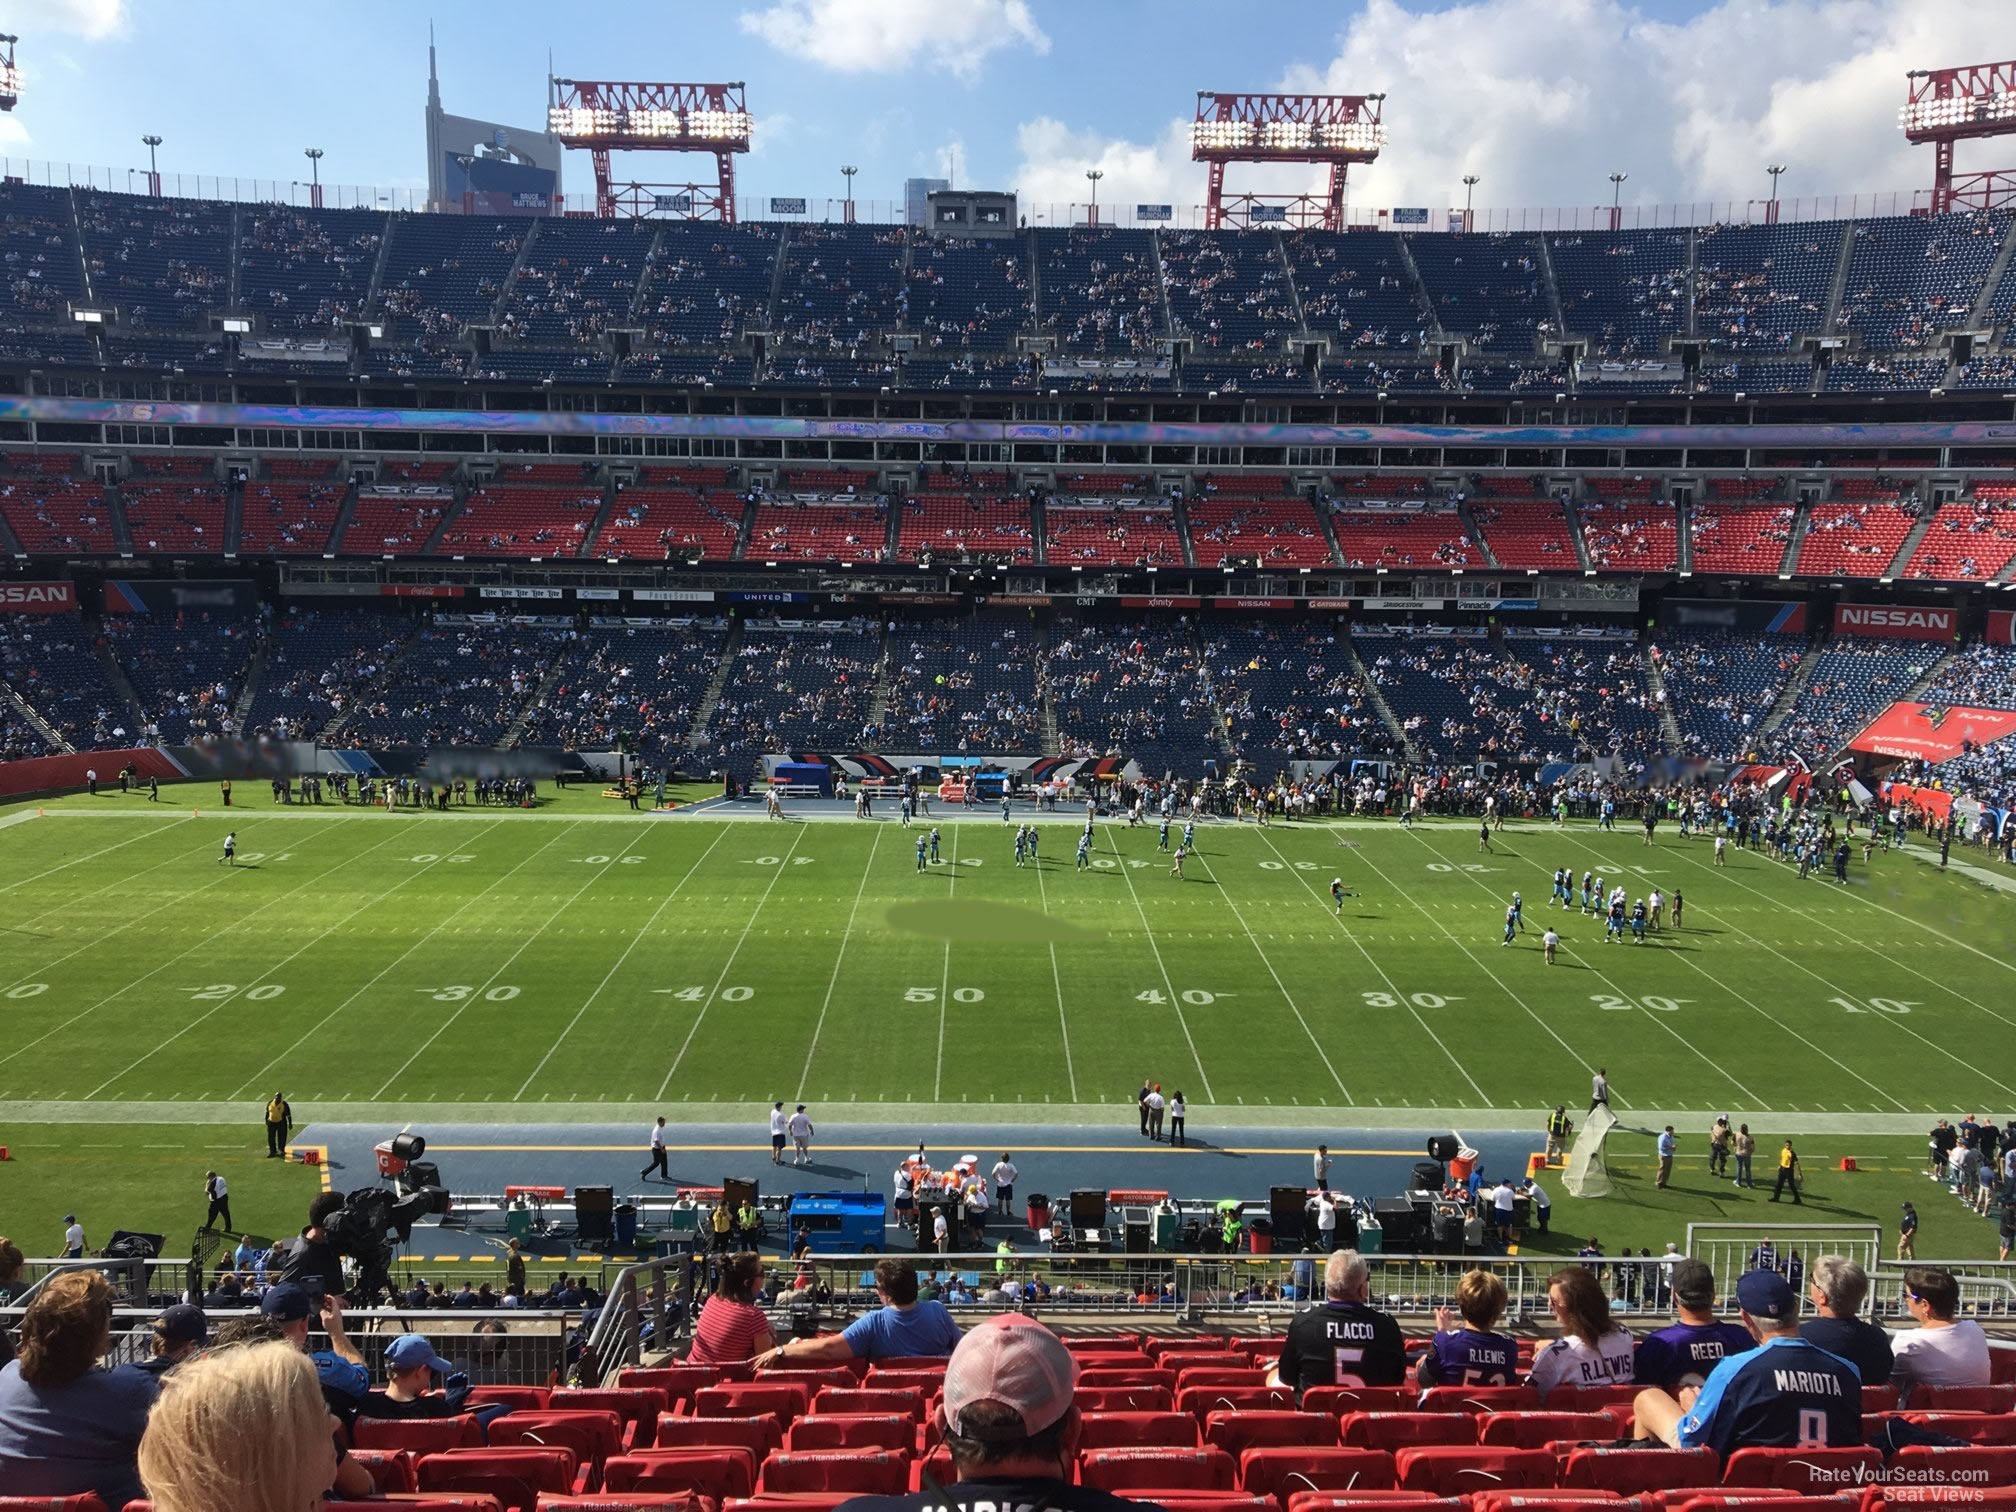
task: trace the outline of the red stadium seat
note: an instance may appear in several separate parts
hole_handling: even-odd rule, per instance
[[[1434,1497],[1425,1492],[1364,1490],[1339,1492],[1322,1491],[1293,1493],[1288,1500],[1288,1512],[1387,1512],[1391,1509],[1402,1509],[1406,1512],[1470,1512],[1470,1502],[1468,1497]]]
[[[2016,1415],[1971,1413],[1934,1413],[1904,1413],[1905,1420],[1935,1432],[1981,1445],[2016,1445]]]
[[[672,1366],[674,1367],[627,1368],[618,1372],[617,1388],[654,1388],[665,1392],[670,1410],[681,1411],[696,1392],[703,1387],[739,1378],[723,1368],[707,1366]]]
[[[571,1493],[576,1489],[577,1466],[574,1452],[567,1448],[514,1447],[454,1450],[422,1456],[416,1471],[421,1492],[446,1491],[494,1495],[509,1512],[535,1512],[539,1492]]]
[[[1705,1509],[1734,1506],[1776,1505],[1780,1502],[1805,1500],[1792,1490],[1763,1487],[1729,1489],[1715,1486],[1698,1488],[1677,1487],[1663,1494],[1668,1509],[1676,1509],[1687,1503],[1702,1503]]]
[[[1095,1369],[1152,1369],[1162,1367],[1164,1362],[1158,1361],[1139,1348],[1129,1349],[1109,1348],[1087,1349],[1071,1351],[1082,1372]],[[1175,1369],[1173,1365],[1165,1368]]]
[[[1394,1459],[1389,1451],[1326,1446],[1274,1445],[1246,1449],[1240,1460],[1240,1484],[1248,1491],[1284,1498],[1296,1491],[1321,1490],[1341,1491],[1394,1488]]]
[[[402,1450],[352,1449],[349,1458],[370,1472],[376,1493],[410,1493],[418,1490],[412,1455]],[[0,1510],[5,1508],[5,1502],[0,1500]]]
[[[1675,1496],[1667,1498],[1668,1512],[1721,1512],[1725,1509],[1749,1506],[1768,1508],[1770,1512],[1861,1512],[1865,1500],[1860,1493],[1849,1492],[1820,1496],[1807,1496],[1794,1493],[1778,1496],[1766,1495],[1766,1487],[1689,1494],[1684,1501]]]
[[[850,1449],[881,1449],[908,1454],[917,1442],[916,1421],[903,1414],[865,1414],[823,1415],[813,1414],[798,1419],[786,1434],[785,1448],[790,1451]]]
[[[474,1415],[465,1414],[447,1418],[379,1419],[360,1416],[353,1425],[352,1446],[358,1448],[405,1450],[416,1455],[480,1446],[483,1440],[481,1424]]]
[[[1262,1410],[1258,1411],[1221,1411],[1209,1413],[1205,1421],[1205,1442],[1222,1448],[1236,1459],[1248,1448],[1292,1444],[1335,1447],[1340,1442],[1338,1420],[1327,1415],[1286,1410]]]
[[[955,1474],[949,1449],[941,1445],[931,1450],[926,1456],[912,1461],[910,1480],[910,1491],[923,1491],[926,1476],[940,1486],[948,1486],[955,1480]]]
[[[1484,1387],[1440,1386],[1427,1389],[1421,1394],[1419,1409],[1487,1413],[1492,1412],[1538,1410],[1541,1405],[1539,1394],[1535,1388],[1527,1385]]]
[[[1176,1372],[1174,1386],[1177,1391],[1202,1387],[1233,1387],[1262,1386],[1266,1385],[1267,1367],[1249,1364],[1235,1367],[1185,1367]]]
[[[1124,1495],[1129,1492],[1156,1493],[1186,1489],[1205,1490],[1234,1490],[1237,1470],[1231,1456],[1217,1448],[1183,1449],[1153,1447],[1149,1448],[1118,1448],[1092,1451],[1080,1456],[1079,1475],[1080,1483]]]
[[[1927,1507],[1973,1508],[1981,1512],[2016,1512],[2016,1487],[1982,1488],[1954,1488],[1938,1487],[1904,1488],[1898,1493],[1886,1495],[1880,1487],[1862,1501],[1861,1512],[1900,1512]]]
[[[723,1512],[836,1512],[839,1507],[856,1494],[851,1492],[836,1491],[823,1493],[804,1493],[789,1495],[757,1496],[731,1501],[725,1505]]]
[[[698,1499],[690,1493],[680,1491],[658,1492],[635,1491],[615,1494],[605,1492],[575,1496],[541,1492],[537,1504],[538,1512],[643,1512],[648,1509],[672,1512],[685,1507],[690,1512],[705,1512]]]
[[[1471,1496],[1473,1512],[1578,1512],[1582,1509],[1604,1512],[1664,1512],[1658,1498],[1649,1496],[1625,1498],[1610,1491],[1554,1487],[1535,1490],[1480,1491]]]
[[[928,1398],[926,1393],[915,1388],[889,1389],[884,1388],[827,1386],[821,1388],[812,1400],[811,1411],[815,1415],[903,1414],[915,1422],[921,1421]]]
[[[573,1451],[578,1464],[590,1471],[589,1488],[599,1484],[600,1468],[609,1457],[625,1451],[623,1424],[615,1411],[551,1410],[540,1413],[511,1413],[496,1419],[489,1425],[488,1442],[493,1448],[516,1446],[565,1447]]]
[[[1080,1452],[1113,1447],[1152,1447],[1195,1448],[1201,1446],[1199,1426],[1193,1415],[1172,1412],[1085,1412],[1081,1410],[1081,1427],[1079,1446]]]
[[[551,1393],[549,1408],[558,1411],[590,1410],[614,1412],[621,1421],[625,1448],[646,1448],[652,1445],[657,1416],[671,1406],[664,1392],[658,1388],[632,1387],[628,1388],[560,1388]]]
[[[1174,1373],[1145,1366],[1081,1370],[1079,1385],[1090,1388],[1164,1386],[1176,1389],[1177,1385]],[[1242,1386],[1255,1384],[1250,1378],[1237,1383]]]
[[[777,1453],[764,1460],[760,1473],[757,1494],[843,1492],[853,1495],[899,1495],[908,1488],[908,1456],[888,1451],[813,1451]]]
[[[67,1496],[0,1496],[0,1512],[108,1512],[105,1503],[93,1492]]]
[[[2016,1384],[2016,1349],[1991,1341],[1990,1356],[1990,1384]]]
[[[545,1387],[514,1385],[488,1385],[472,1387],[466,1400],[470,1406],[487,1405],[502,1405],[518,1410],[542,1410],[547,1407],[552,1393],[550,1388]]]
[[[1821,1487],[1864,1486],[1879,1480],[1883,1456],[1872,1447],[1819,1447],[1815,1448],[1743,1448],[1731,1454],[1725,1466],[1722,1483],[1725,1488],[1768,1486],[1808,1493]]]
[[[1419,1394],[1415,1389],[1407,1387],[1343,1387],[1323,1386],[1304,1389],[1300,1409],[1339,1415],[1355,1412],[1401,1412],[1413,1410]]]
[[[669,1448],[731,1446],[738,1445],[748,1448],[759,1459],[782,1445],[782,1429],[774,1417],[681,1416],[661,1413],[656,1426],[653,1447]]]
[[[1076,1402],[1082,1412],[1159,1412],[1172,1410],[1173,1392],[1167,1387],[1119,1387],[1089,1388],[1080,1386],[1076,1394]]]
[[[1559,1484],[1572,1488],[1606,1489],[1626,1495],[1672,1491],[1676,1488],[1717,1486],[1720,1476],[1719,1456],[1711,1448],[1667,1449],[1593,1448],[1576,1448],[1567,1455]]]
[[[400,1512],[506,1512],[506,1506],[497,1496],[483,1493],[432,1492],[434,1493],[390,1494],[375,1500],[379,1504],[396,1508]],[[128,1503],[128,1512],[132,1512],[134,1504]]]
[[[1878,1385],[1864,1384],[1861,1388],[1861,1410],[1865,1413],[1891,1412],[1899,1406],[1898,1388],[1889,1384]]]
[[[1124,1333],[1075,1335],[1061,1339],[1066,1348],[1075,1355],[1118,1351],[1139,1351],[1154,1357],[1159,1346],[1179,1348],[1190,1341],[1183,1339],[1154,1338],[1145,1340],[1141,1334],[1133,1332]]]
[[[1477,1420],[1467,1414],[1410,1412],[1352,1412],[1340,1419],[1340,1436],[1343,1446],[1394,1449],[1425,1445],[1475,1445],[1478,1429]]]
[[[928,1356],[890,1356],[866,1362],[857,1359],[853,1363],[858,1366],[866,1365],[866,1374],[929,1373],[942,1377],[948,1367],[949,1356]]]
[[[1297,1405],[1292,1391],[1284,1387],[1238,1386],[1190,1388],[1177,1393],[1175,1410],[1193,1413],[1201,1422],[1210,1412],[1224,1410],[1293,1410]]]
[[[2016,1384],[1977,1387],[1939,1386],[1913,1388],[1910,1405],[1913,1411],[2008,1413],[2016,1409]]]
[[[1179,1372],[1191,1368],[1241,1368],[1250,1366],[1253,1362],[1246,1351],[1232,1349],[1214,1350],[1182,1349],[1183,1340],[1153,1340],[1150,1344],[1172,1344],[1176,1346],[1158,1351],[1151,1347],[1148,1352],[1154,1363],[1161,1367]]]
[[[1618,1436],[1615,1422],[1606,1414],[1542,1411],[1491,1412],[1482,1418],[1479,1440],[1482,1445],[1500,1447],[1543,1447],[1551,1443],[1600,1439],[1606,1443]]]
[[[1156,1493],[1156,1500],[1168,1512],[1278,1512],[1278,1506],[1267,1497],[1241,1492],[1165,1492]]]
[[[1546,1404],[1548,1410],[1564,1410],[1582,1412],[1598,1411],[1611,1406],[1631,1406],[1641,1388],[1635,1385],[1619,1384],[1615,1385],[1582,1388],[1562,1387],[1550,1392]]]
[[[1491,1489],[1552,1486],[1558,1465],[1553,1453],[1542,1449],[1507,1449],[1460,1445],[1430,1445],[1399,1450],[1395,1455],[1396,1477],[1401,1488],[1426,1490],[1438,1495],[1451,1495]]]
[[[899,1369],[884,1369],[878,1366],[871,1367],[861,1384],[871,1389],[915,1389],[923,1392],[927,1397],[935,1395],[942,1389],[944,1377],[942,1361],[936,1369],[911,1367]]]
[[[1893,1478],[1911,1485],[1960,1484],[1976,1487],[2016,1485],[2016,1446],[1986,1446],[1952,1447],[1919,1445],[1899,1449],[1889,1462]]]
[[[760,1414],[772,1415],[783,1427],[807,1411],[814,1387],[801,1383],[761,1380],[752,1382],[728,1383],[702,1388],[694,1397],[693,1409],[695,1416],[742,1416]]]
[[[825,1367],[781,1368],[765,1370],[753,1378],[759,1383],[801,1384],[807,1387],[810,1395],[827,1386],[852,1387],[861,1384],[862,1372],[857,1368],[859,1361]]]
[[[751,1495],[755,1486],[758,1456],[745,1446],[710,1446],[676,1450],[659,1448],[611,1458],[604,1466],[604,1492],[686,1489],[704,1496],[719,1498]]]

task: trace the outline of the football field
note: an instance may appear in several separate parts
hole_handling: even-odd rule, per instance
[[[1038,862],[1019,867],[999,813],[940,818],[940,861],[917,869],[916,837],[895,819],[635,816],[592,794],[564,793],[538,811],[211,810],[209,789],[155,805],[117,795],[0,809],[0,1103],[66,1108],[254,1103],[283,1088],[304,1116],[481,1108],[488,1116],[562,1119],[631,1108],[755,1118],[763,1104],[938,1105],[1017,1121],[1129,1104],[1144,1076],[1193,1104],[1312,1126],[1416,1109],[1501,1127],[1560,1100],[1579,1113],[1593,1068],[1607,1067],[1618,1109],[1824,1115],[1922,1129],[1929,1115],[2016,1110],[2016,898],[1899,855],[1855,856],[1847,888],[1743,851],[1717,869],[1708,843],[1544,823],[1509,826],[1482,853],[1474,825],[1201,823],[1184,879],[1174,878],[1153,828],[1101,822],[1090,868],[1074,866],[1075,818],[1045,819]],[[1609,945],[1596,919],[1548,907],[1555,867],[1685,896],[1685,928]],[[1526,932],[1502,945],[1506,901],[1523,894]],[[1552,922],[1564,935],[1559,964],[1543,964],[1538,934]],[[236,827],[239,865],[218,864],[222,835]],[[1339,914],[1328,895],[1333,877],[1351,890]]]

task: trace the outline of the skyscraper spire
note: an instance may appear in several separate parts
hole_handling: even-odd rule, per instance
[[[433,23],[430,18],[429,29],[429,73],[428,104],[430,109],[437,111],[440,107],[434,31]]]

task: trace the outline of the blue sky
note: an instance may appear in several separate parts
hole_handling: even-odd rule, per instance
[[[858,199],[892,201],[909,175],[939,176],[955,151],[961,184],[1019,189],[1028,207],[1082,199],[1086,167],[1103,169],[1102,200],[1195,203],[1203,168],[1188,161],[1182,126],[1198,88],[1385,90],[1391,143],[1380,163],[1353,175],[1355,203],[1455,203],[1464,171],[1480,172],[1479,206],[1586,204],[1608,199],[1607,172],[1628,171],[1626,199],[1647,205],[1710,201],[1760,192],[1765,161],[1788,162],[1786,194],[1907,189],[1929,180],[1929,156],[1906,148],[1893,124],[1905,67],[2012,56],[2016,27],[2009,4],[1947,0],[1247,0],[1246,5],[1166,0],[732,0],[720,5],[436,0],[433,8],[446,108],[531,127],[542,119],[549,47],[556,72],[582,78],[745,79],[759,140],[740,177],[744,194],[839,196],[841,161],[859,164]],[[380,0],[309,6],[229,0],[0,0],[0,25],[21,32],[22,105],[0,124],[0,151],[18,157],[112,167],[116,184],[146,160],[141,134],[160,133],[163,169],[282,182],[304,174],[303,146],[324,148],[323,179],[410,191],[425,183],[422,130],[429,6]],[[1241,187],[1299,187],[1308,170],[1234,171]],[[586,156],[568,160],[569,193],[588,188]],[[669,177],[633,161],[629,173]]]

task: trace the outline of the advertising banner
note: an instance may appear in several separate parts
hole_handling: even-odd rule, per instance
[[[165,614],[190,613],[244,615],[256,613],[258,603],[255,583],[250,580],[166,580],[107,580],[104,586],[104,612],[118,614]]]
[[[2016,733],[2016,710],[2001,710],[1959,705],[1900,702],[1890,706],[1849,743],[1851,749],[1874,754],[1923,759],[1937,763],[1961,755],[1966,748],[1977,748]]]
[[[1988,644],[2001,645],[2016,644],[2016,611],[1995,610],[1988,612],[1985,640]]]
[[[1213,597],[1210,605],[1217,609],[1270,611],[1275,610],[1290,610],[1299,606],[1300,600],[1284,597]]]
[[[1173,218],[1173,206],[1168,204],[1136,204],[1136,221],[1170,222]]]
[[[1395,207],[1391,214],[1391,222],[1396,225],[1427,225],[1429,220],[1429,211],[1427,207]]]
[[[1883,638],[1946,641],[1953,640],[1957,626],[1957,610],[1951,608],[1840,603],[1836,606],[1833,625],[1835,633]]]
[[[432,584],[385,584],[379,590],[384,596],[438,599],[454,599],[466,596],[468,590],[465,586]]]
[[[478,589],[482,598],[514,600],[560,600],[564,595],[563,590],[557,587],[537,586],[486,585]]]
[[[48,615],[70,611],[78,608],[75,584],[67,581],[0,582],[0,614]]]
[[[1808,606],[1804,601],[1790,602],[1779,600],[1714,600],[1668,599],[1661,604],[1660,623],[1670,628],[1697,628],[1726,629],[1747,632],[1805,635],[1808,625]]]
[[[1288,218],[1287,207],[1278,205],[1256,205],[1250,206],[1249,219],[1254,223],[1285,223]]]
[[[1193,609],[1201,607],[1203,601],[1200,596],[1132,596],[1122,595],[1118,602],[1125,608],[1172,608]]]
[[[783,198],[773,197],[768,200],[770,215],[803,215],[807,213],[807,199],[800,197]]]
[[[795,604],[809,602],[812,596],[806,593],[778,590],[728,591],[720,596],[727,602],[745,604]]]
[[[630,593],[633,600],[640,602],[712,602],[717,595],[710,590],[634,589]]]

